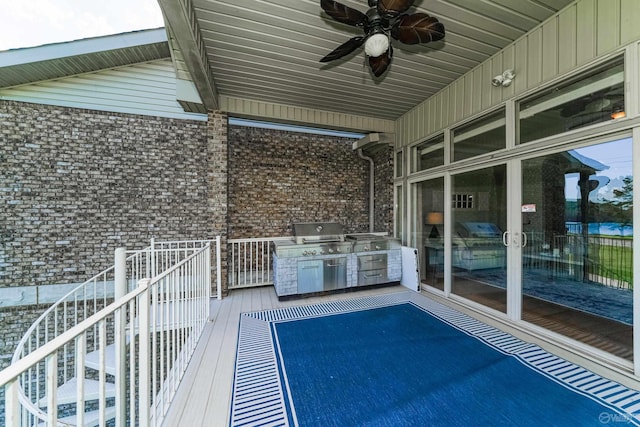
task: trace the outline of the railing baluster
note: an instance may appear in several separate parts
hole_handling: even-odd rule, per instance
[[[273,285],[272,263],[271,250],[271,244],[279,240],[289,240],[289,237],[276,237],[268,238],[229,239],[227,243],[229,248],[228,265],[229,289],[258,286]]]
[[[18,403],[8,402],[8,411],[27,425],[39,424],[38,417],[54,426],[57,422],[56,391],[58,384],[68,380],[75,374],[78,380],[75,399],[77,421],[86,421],[84,372],[87,364],[86,352],[98,350],[99,420],[101,425],[108,424],[107,411],[107,377],[106,354],[108,343],[112,340],[117,346],[116,378],[130,377],[120,386],[116,385],[116,425],[124,425],[128,419],[130,425],[160,424],[195,347],[209,315],[209,298],[211,290],[211,260],[210,241],[191,241],[162,244],[158,259],[163,271],[156,280],[146,279],[146,288],[132,291],[134,295],[124,302],[124,296],[112,293],[111,285],[115,279],[113,269],[109,269],[78,286],[44,313],[30,329],[18,346],[14,358],[22,359],[37,351],[52,355],[23,368],[16,369],[12,389],[5,377],[0,387],[5,386],[9,402],[17,388]],[[125,294],[131,283],[150,267],[149,249],[137,252],[127,259],[125,285]],[[220,297],[220,236],[216,240],[216,258],[218,297]],[[253,270],[258,260],[260,244],[256,243],[249,256],[252,260],[245,270]],[[47,411],[38,409],[39,400],[43,398],[48,401]],[[132,325],[127,332],[120,326],[128,322]],[[129,371],[122,370],[128,357]],[[152,370],[150,361],[161,364]],[[74,331],[78,325],[83,325],[81,333]],[[129,333],[129,346],[123,337]],[[26,406],[21,406],[22,393]],[[152,347],[151,333],[155,340]],[[250,249],[245,245],[244,252]]]
[[[86,346],[86,334],[82,334],[76,338],[76,349],[75,353],[77,386],[76,391],[76,417],[77,425],[84,426],[85,400],[85,391],[84,387],[85,377],[85,359],[87,347]]]
[[[58,353],[57,351],[46,358],[46,374],[47,418],[48,425],[55,426],[58,418],[57,397],[57,389],[58,385],[57,383],[58,361]]]

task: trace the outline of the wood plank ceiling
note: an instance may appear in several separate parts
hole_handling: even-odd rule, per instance
[[[331,63],[323,64],[318,60],[349,38],[362,34],[361,30],[332,20],[321,9],[319,0],[181,0],[181,9],[168,6],[173,0],[160,0],[170,34],[169,40],[178,75],[190,73],[201,93],[204,87],[214,99],[223,96],[394,120],[506,46],[569,4],[573,0],[417,0],[409,13],[424,12],[436,17],[445,25],[446,35],[443,41],[430,44],[408,46],[393,40],[394,54],[393,61],[387,72],[376,79],[365,64],[365,56],[362,49]],[[343,0],[343,4],[364,12],[368,9],[366,0]],[[204,52],[206,57],[199,62],[201,71],[194,73],[194,61],[187,59],[195,53]],[[189,35],[175,25],[181,12],[191,31]],[[197,75],[207,75],[209,82],[204,84]]]

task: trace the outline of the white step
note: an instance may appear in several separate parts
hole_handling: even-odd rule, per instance
[[[57,388],[57,404],[59,405],[75,403],[77,394],[77,378],[76,376]],[[84,379],[84,392],[85,401],[95,400],[99,399],[100,395],[99,393],[100,387],[99,381],[88,379]],[[105,397],[110,398],[115,397],[115,384],[111,383],[105,383]],[[39,400],[39,405],[43,408],[47,406],[47,400],[46,396]]]
[[[116,369],[115,344],[112,344],[105,347],[105,372],[111,375],[115,375]],[[85,359],[85,367],[93,369],[100,371],[100,350],[96,350],[86,354]]]
[[[115,344],[112,344],[105,347],[105,371],[107,374],[114,375],[116,374],[116,367]],[[100,367],[100,350],[96,350],[86,354],[85,359],[85,367],[92,369],[99,371]],[[127,345],[130,341],[130,337],[128,331],[126,332],[125,339]]]
[[[94,427],[100,425],[100,411],[92,411],[90,412],[85,412],[84,417],[84,427]],[[114,406],[109,407],[105,408],[105,420],[110,420],[115,418],[116,414],[116,410]],[[58,420],[61,423],[72,425],[77,425],[77,415],[72,415],[74,416],[65,417]],[[45,427],[47,423],[43,422],[37,425],[40,427]]]

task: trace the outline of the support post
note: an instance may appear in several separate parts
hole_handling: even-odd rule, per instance
[[[221,238],[218,234],[216,237],[216,262],[217,294],[217,300],[222,300],[222,283],[221,254]]]

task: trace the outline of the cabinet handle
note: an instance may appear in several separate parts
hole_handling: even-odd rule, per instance
[[[367,278],[377,278],[382,277],[382,274],[378,273],[379,274],[371,274],[373,275],[364,274],[364,277]]]
[[[317,269],[320,267],[316,266],[306,266],[302,267],[302,269]]]

